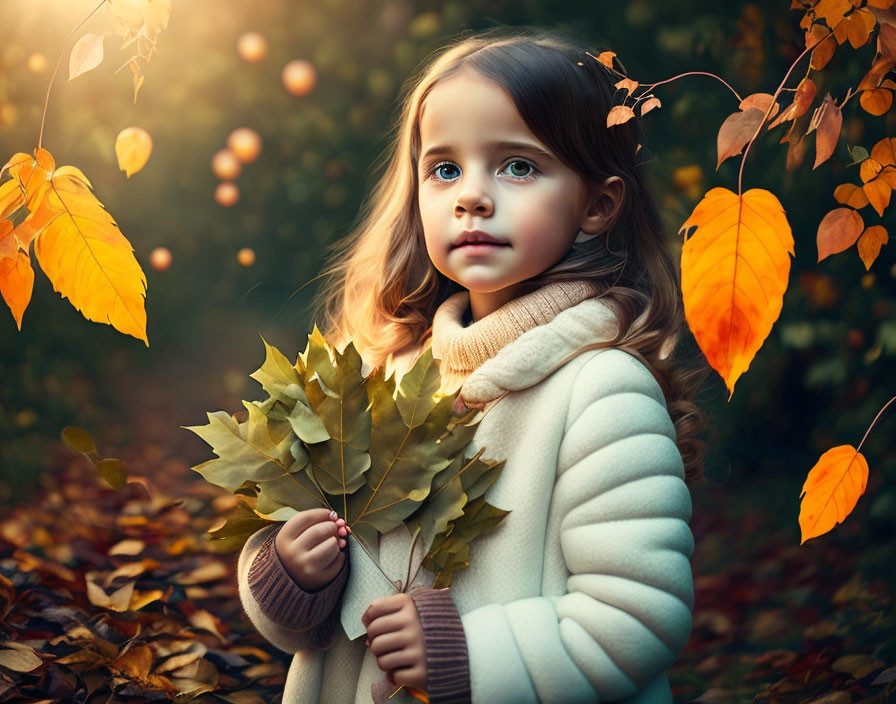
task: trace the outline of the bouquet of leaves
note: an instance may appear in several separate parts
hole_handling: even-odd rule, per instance
[[[488,504],[482,496],[499,476],[505,461],[481,460],[485,447],[467,460],[462,452],[472,438],[482,414],[475,409],[459,416],[452,411],[458,392],[445,396],[436,395],[441,383],[438,366],[428,347],[398,384],[380,366],[365,378],[361,372],[361,358],[351,342],[342,353],[328,343],[316,326],[295,365],[265,340],[266,356],[263,366],[249,376],[259,382],[268,397],[261,401],[242,401],[249,415],[243,422],[223,411],[208,413],[209,425],[187,427],[211,445],[217,457],[194,467],[206,480],[238,494],[243,499],[223,526],[209,533],[212,538],[224,541],[229,549],[239,549],[251,534],[270,523],[287,520],[300,511],[323,506],[339,511],[368,556],[381,536],[404,524],[412,536],[411,555],[418,539],[423,541],[423,566],[435,574],[434,589],[449,586],[453,573],[468,566],[471,540],[494,529],[508,513]]]

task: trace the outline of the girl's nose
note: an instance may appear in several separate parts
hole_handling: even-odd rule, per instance
[[[491,214],[493,209],[493,202],[483,189],[472,184],[466,184],[458,195],[455,205],[455,214],[460,215],[466,212],[472,212],[481,215],[486,216]]]

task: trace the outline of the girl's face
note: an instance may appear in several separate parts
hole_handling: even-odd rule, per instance
[[[582,178],[556,158],[529,130],[506,92],[498,85],[467,69],[435,86],[422,104],[420,121],[421,157],[418,166],[418,202],[428,254],[437,270],[469,290],[474,321],[480,319],[516,296],[517,283],[539,274],[553,265],[569,250],[580,228],[593,232],[597,221],[586,216],[586,185]],[[499,247],[455,247],[465,231],[479,230],[507,244]]]

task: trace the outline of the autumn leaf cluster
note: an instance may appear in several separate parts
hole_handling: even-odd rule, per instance
[[[482,496],[499,476],[504,461],[482,460],[483,448],[468,461],[462,452],[471,440],[481,414],[475,410],[459,416],[451,411],[457,395],[437,396],[440,383],[439,367],[427,348],[398,384],[380,366],[365,378],[361,373],[361,358],[350,342],[342,353],[329,344],[315,327],[295,365],[266,341],[266,362],[250,376],[261,384],[268,397],[262,401],[243,401],[248,417],[241,421],[222,410],[208,414],[208,425],[188,427],[212,446],[218,457],[194,467],[207,481],[247,497],[252,503],[243,505],[215,536],[238,546],[254,531],[273,521],[285,521],[300,511],[323,506],[339,510],[361,545],[375,546],[379,537],[404,524],[425,546],[423,565],[436,574],[435,587],[448,586],[452,573],[469,565],[470,541],[496,527],[507,513],[488,504]]]

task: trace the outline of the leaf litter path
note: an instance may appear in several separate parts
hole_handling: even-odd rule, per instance
[[[178,426],[200,422],[209,400],[194,390],[220,382],[220,369],[180,373],[192,383],[171,383],[178,372],[164,366],[166,378],[139,375],[127,389],[131,440],[118,453],[133,481],[122,493],[107,487],[87,460],[58,444],[48,450],[40,491],[0,521],[0,702],[175,702],[279,704],[291,657],[264,641],[244,616],[236,590],[236,553],[222,554],[203,535],[233,507],[235,499],[188,468],[206,458],[207,448]],[[798,531],[777,529],[783,520],[758,497],[739,496],[733,507],[731,486],[698,488],[693,514],[695,595],[694,627],[688,645],[669,673],[676,704],[697,701],[707,704],[873,703],[896,701],[896,618],[893,607],[893,531],[871,540],[858,514],[823,539],[798,546]],[[231,398],[219,407],[237,410]]]

